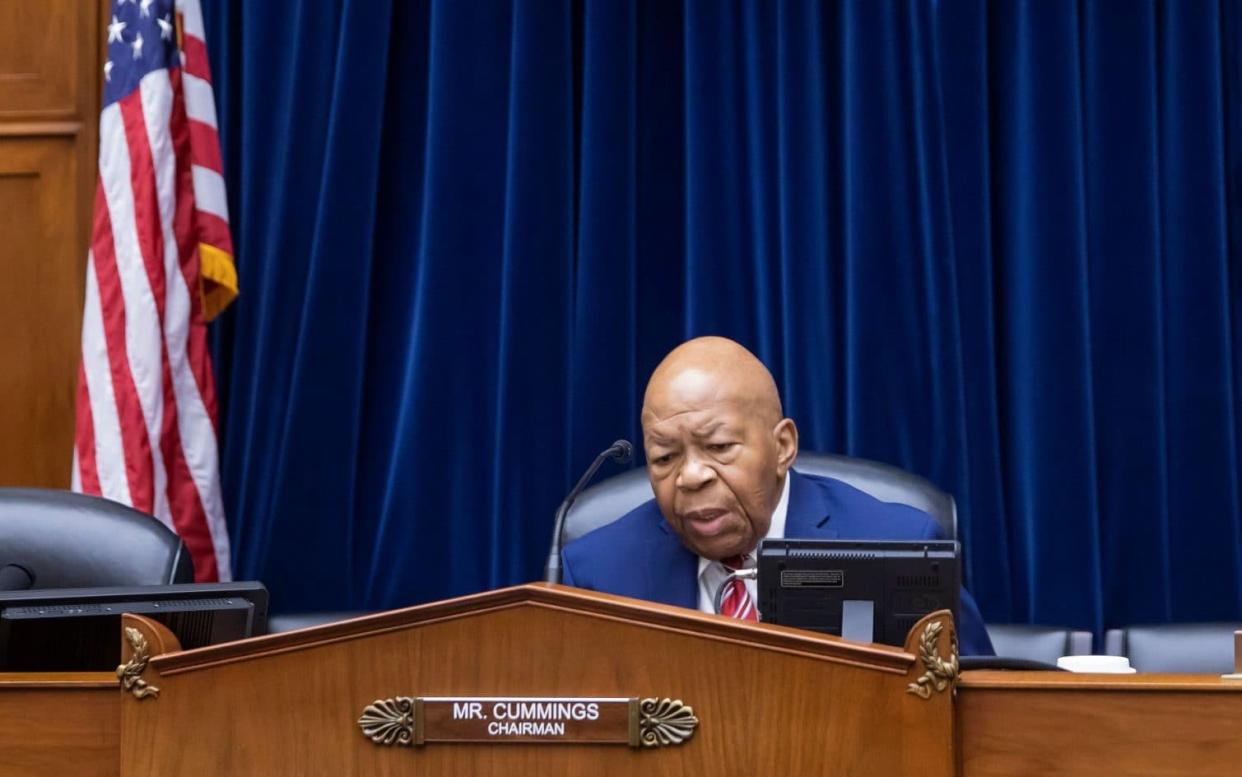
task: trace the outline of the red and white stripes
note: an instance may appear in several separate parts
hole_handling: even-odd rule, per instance
[[[229,217],[217,128],[217,121],[210,69],[205,42],[205,33],[199,0],[176,0],[180,20],[182,61],[180,75],[186,113],[196,210],[195,224],[199,238],[200,264],[202,269],[204,314],[209,321],[236,297],[238,290],[233,261],[234,250],[229,229]]]
[[[230,579],[230,552],[219,482],[214,383],[207,344],[200,260],[205,231],[200,228],[199,179],[207,180],[203,194],[210,202],[211,216],[220,220],[212,245],[226,257],[230,273],[233,262],[212,109],[211,150],[197,156],[193,149],[195,121],[189,117],[179,68],[153,70],[143,77],[139,87],[101,112],[99,174],[87,271],[72,487],[130,505],[163,521],[183,538],[193,557],[196,581]],[[187,20],[196,19],[201,52],[201,19],[196,0],[178,0]],[[197,159],[215,158],[216,170],[200,166]],[[211,101],[210,82],[205,81],[207,102]]]
[[[744,620],[756,621],[758,613],[743,580],[736,579],[731,580],[722,598],[720,613],[726,616]]]
[[[726,585],[720,604],[720,614],[739,619],[757,621],[758,614],[752,598],[744,580],[738,577],[727,579]],[[728,572],[735,572],[743,567],[749,559],[748,555],[725,558],[719,562]]]

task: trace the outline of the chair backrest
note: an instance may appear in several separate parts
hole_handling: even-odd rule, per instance
[[[1021,624],[987,624],[986,628],[998,658],[1017,658],[1055,664],[1058,657],[1070,655],[1088,655],[1092,654],[1093,640],[1091,632],[1061,627]]]
[[[1105,635],[1105,652],[1110,655],[1127,656],[1132,667],[1141,672],[1170,673],[1202,673],[1225,674],[1234,671],[1234,632],[1242,629],[1242,623],[1215,622],[1209,623],[1136,626],[1108,630]]]
[[[793,467],[801,473],[830,477],[842,481],[883,501],[909,505],[926,512],[939,523],[946,537],[957,539],[957,512],[954,498],[924,478],[888,464],[845,456],[801,451]],[[620,517],[639,505],[654,497],[645,468],[638,468],[608,479],[584,491],[575,502],[565,519],[564,538],[566,544]]]
[[[194,581],[192,563],[180,538],[155,518],[109,500],[65,491],[0,487],[0,566],[17,562],[35,574],[34,588],[57,588],[169,584]]]

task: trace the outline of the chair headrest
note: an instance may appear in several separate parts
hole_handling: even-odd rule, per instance
[[[1076,630],[1065,627],[1022,624],[989,624],[986,628],[998,657],[1032,660],[1054,665],[1059,657],[1070,655],[1089,655],[1092,651],[1092,633],[1084,630]]]
[[[21,488],[0,488],[0,565],[17,562],[35,574],[34,588],[152,585],[193,581],[193,567],[180,538],[155,518],[109,500],[65,491]]]
[[[1132,667],[1141,672],[1194,673],[1226,674],[1234,670],[1234,632],[1242,629],[1242,623],[1215,622],[1208,623],[1147,625],[1111,630],[1106,636],[1110,648],[1108,652],[1128,656]]]

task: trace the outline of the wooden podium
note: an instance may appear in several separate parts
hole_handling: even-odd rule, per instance
[[[955,636],[946,613],[930,616],[915,626],[904,649],[864,645],[784,627],[740,622],[696,612],[547,584],[532,584],[298,631],[183,652],[166,629],[144,618],[125,616],[125,663],[117,675],[0,675],[0,774],[188,775],[676,775],[691,774],[927,776],[1053,774],[1237,774],[1242,760],[1242,686],[1214,678],[1128,677],[982,672],[956,677]]]
[[[823,774],[916,774],[949,777],[954,773],[951,695],[931,692],[926,699],[907,690],[924,671],[915,655],[895,649],[857,645],[800,631],[741,622],[569,588],[527,585],[322,627],[179,653],[161,630],[140,624],[151,655],[140,679],[159,696],[122,700],[120,770],[124,776],[325,774],[338,775],[552,775]],[[502,698],[667,700],[666,716],[680,716],[682,743],[569,744],[552,735],[537,742],[429,742],[420,746],[375,743],[358,724],[369,704],[402,697]],[[391,702],[393,724],[415,738],[415,721]],[[952,626],[927,621],[940,635],[934,646],[947,654]],[[639,722],[660,740],[660,720]],[[486,736],[486,728],[478,724],[463,736]],[[496,702],[484,702],[484,712],[492,719]]]

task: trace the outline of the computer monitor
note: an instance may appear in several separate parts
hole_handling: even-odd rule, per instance
[[[956,541],[763,540],[759,549],[757,587],[762,621],[812,630],[863,642],[874,642],[902,646],[912,626],[922,617],[936,610],[949,610],[957,618],[960,595],[960,571]]]
[[[40,589],[0,593],[0,671],[113,671],[120,662],[120,619],[122,613],[139,614],[162,623],[177,637],[182,647],[188,649],[267,633],[268,591],[258,582],[216,583],[62,589]]]

